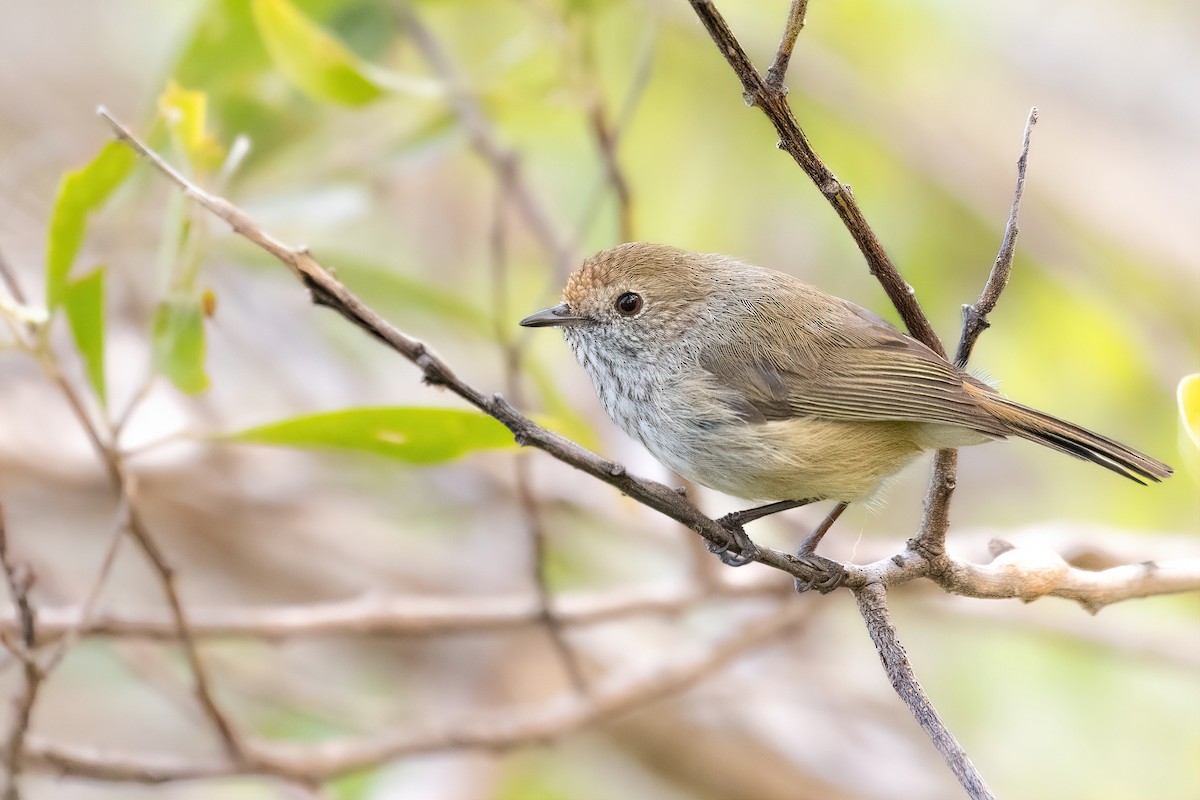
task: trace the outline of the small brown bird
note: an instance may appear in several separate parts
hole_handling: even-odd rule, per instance
[[[741,525],[766,514],[826,498],[846,502],[869,499],[886,479],[924,450],[967,446],[1015,435],[1092,462],[1135,481],[1158,481],[1173,473],[1167,465],[1093,432],[1014,402],[869,311],[780,272],[759,268],[722,255],[696,253],[649,243],[629,243],[595,254],[570,276],[559,305],[528,316],[519,324],[529,327],[559,326],[613,421],[673,471],[704,486],[748,499],[784,501],[724,517],[742,556],[720,553],[727,564],[741,565],[757,556]]]

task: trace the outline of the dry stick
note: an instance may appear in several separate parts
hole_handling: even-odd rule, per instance
[[[349,600],[297,605],[189,609],[191,635],[198,638],[251,638],[274,641],[304,637],[356,636],[421,637],[502,631],[541,623],[542,617],[538,596],[503,595],[450,597],[406,596],[384,598],[370,595]],[[742,584],[725,583],[712,591],[695,588],[631,590],[562,594],[555,601],[555,616],[562,625],[589,626],[645,615],[677,615],[716,599],[724,602],[769,599],[791,592],[790,584],[771,580]],[[37,639],[42,645],[71,635],[171,641],[178,636],[172,621],[158,613],[130,611],[88,615],[86,607],[41,608],[37,620]],[[0,612],[0,635],[20,632],[20,618],[15,612]]]
[[[570,684],[576,693],[586,696],[587,684],[579,658],[566,639],[562,624],[554,612],[551,594],[547,581],[546,563],[548,550],[547,534],[542,523],[538,501],[533,491],[527,453],[521,452],[514,455],[515,486],[518,503],[524,518],[531,545],[532,576],[539,604],[539,615]],[[511,333],[512,326],[505,324],[510,312],[508,300],[508,257],[506,243],[506,211],[510,195],[507,184],[499,182],[489,240],[493,281],[493,312],[496,334],[504,358],[506,391],[520,406],[520,351]]]
[[[792,0],[783,34],[774,59],[767,72],[766,84],[773,89],[787,92],[783,84],[794,47],[799,34],[805,25],[808,0]]]
[[[462,379],[425,343],[398,330],[360,300],[303,249],[289,247],[261,229],[253,219],[229,201],[206,192],[181,175],[129,131],[103,107],[97,112],[108,122],[117,138],[126,143],[177,185],[189,197],[225,221],[238,233],[279,260],[308,288],[315,304],[329,307],[419,367],[427,384],[444,387],[509,428],[519,445],[535,447],[572,466],[615,487],[638,502],[684,524],[717,546],[732,543],[728,530],[706,515],[667,485],[628,474],[623,466],[605,459],[531,421],[498,394],[487,395]],[[842,571],[842,565],[818,556],[799,557],[769,548],[762,548],[757,561],[807,581],[828,576],[831,570]]]
[[[436,38],[406,3],[400,3],[398,13],[404,26],[421,54],[446,85],[448,101],[466,129],[473,148],[494,170],[526,221],[532,233],[550,253],[556,272],[565,277],[575,259],[570,245],[561,238],[548,211],[538,200],[521,171],[515,154],[501,143],[500,138],[476,97],[471,93],[463,76]]]
[[[772,86],[757,72],[739,41],[710,0],[689,0],[711,37],[742,83],[745,102],[760,108],[774,126],[780,138],[777,146],[791,155],[835,209],[866,259],[870,272],[881,284],[912,335],[944,358],[945,350],[915,298],[915,292],[899,273],[863,215],[847,186],[841,183],[816,154],[799,125],[788,103],[782,86]],[[781,47],[794,45],[795,38],[784,35]]]
[[[945,358],[945,350],[921,308],[910,285],[901,276],[863,216],[847,186],[842,185],[816,154],[794,117],[782,80],[806,12],[804,3],[793,0],[771,73],[764,79],[755,68],[734,34],[710,0],[689,0],[702,23],[742,83],[746,103],[759,107],[772,123],[780,137],[778,146],[791,155],[834,207],[867,261],[870,271],[882,285],[913,336]],[[897,692],[926,731],[951,769],[974,798],[991,797],[981,777],[950,733],[933,712],[931,704],[904,661],[905,669],[894,669],[888,662],[894,653],[904,654],[893,627],[886,623],[886,592],[881,584],[869,584],[855,590],[866,625]],[[957,451],[943,449],[936,454],[919,535],[908,542],[908,552],[915,550],[924,557],[913,572],[919,574],[935,569],[935,559],[944,559],[944,540],[949,524],[949,507],[956,480]],[[878,613],[869,614],[864,599],[869,591],[878,602]]]
[[[994,797],[956,739],[950,733],[919,685],[903,647],[899,642],[887,608],[885,588],[878,584],[870,584],[854,592],[860,610],[893,688],[910,708],[915,718],[973,800],[990,800]]]
[[[254,762],[238,764],[220,760],[194,760],[53,744],[30,736],[25,745],[30,762],[65,774],[102,780],[147,783],[151,784],[243,774],[265,774],[305,782],[315,782],[403,757],[434,752],[471,749],[497,752],[542,742],[605,721],[687,689],[750,650],[773,640],[788,630],[808,620],[818,607],[811,603],[785,603],[778,608],[738,628],[734,634],[718,642],[699,655],[674,662],[648,676],[625,677],[607,682],[597,689],[589,703],[576,697],[520,712],[506,711],[495,718],[448,730],[443,725],[427,731],[388,733],[316,743],[259,745]]]
[[[35,614],[28,597],[34,576],[26,564],[14,562],[9,552],[3,507],[0,503],[0,565],[3,569],[9,593],[19,617],[21,633],[20,639],[7,644],[23,664],[22,681],[13,702],[13,711],[4,739],[3,749],[4,783],[0,796],[5,800],[17,800],[20,796],[18,778],[23,765],[24,747],[32,712],[44,674],[33,658],[33,651],[37,644]]]
[[[963,326],[954,362],[960,369],[966,366],[978,336],[989,326],[987,317],[994,308],[1002,292],[1007,285],[1011,271],[1016,239],[1019,232],[1018,215],[1022,198],[1032,130],[1038,119],[1038,112],[1036,106],[1030,110],[1024,131],[1021,152],[1017,162],[1017,179],[1013,202],[997,256],[981,294],[974,304],[964,305],[962,310]]]
[[[131,476],[127,474],[121,456],[112,444],[104,440],[96,424],[87,412],[80,397],[54,364],[43,359],[43,366],[63,394],[89,440],[101,458],[121,501],[128,506],[128,531],[151,565],[158,578],[176,628],[178,639],[191,673],[197,699],[216,730],[227,753],[234,759],[243,758],[240,740],[232,724],[213,696],[207,674],[189,629],[185,612],[177,589],[174,569],[151,535],[136,507],[134,500]]]

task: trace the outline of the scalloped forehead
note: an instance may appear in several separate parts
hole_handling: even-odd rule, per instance
[[[588,298],[615,288],[656,288],[662,285],[694,279],[699,266],[697,256],[687,251],[663,245],[635,242],[599,252],[587,259],[569,278],[561,297],[570,306],[575,307],[585,303]]]

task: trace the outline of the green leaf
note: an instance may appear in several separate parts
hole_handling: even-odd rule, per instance
[[[103,408],[107,405],[105,374],[105,345],[104,268],[100,267],[67,285],[63,299],[64,308],[74,340],[83,358],[89,381]]]
[[[206,343],[201,302],[199,297],[177,297],[168,300],[159,306],[154,319],[152,332],[154,365],[156,370],[165,376],[180,390],[188,394],[198,394],[208,388],[210,381],[205,369]]]
[[[369,74],[369,67],[287,0],[253,0],[254,20],[263,43],[279,71],[297,87],[317,100],[333,102],[351,106],[365,105],[384,95],[384,88]]]
[[[169,81],[166,89],[158,97],[158,108],[174,139],[193,167],[209,170],[216,169],[224,158],[224,150],[216,138],[207,128],[207,96],[204,92],[185,89],[174,81]]]
[[[129,148],[118,142],[109,142],[91,163],[79,169],[65,174],[61,180],[49,227],[46,260],[46,283],[47,305],[52,312],[63,302],[70,271],[85,236],[88,215],[100,207],[129,174],[135,161],[135,156]]]
[[[1200,372],[1183,377],[1178,385],[1177,396],[1180,418],[1180,428],[1178,438],[1178,446],[1184,470],[1190,473],[1193,479],[1200,483]]]
[[[477,412],[440,408],[407,407],[348,408],[347,409],[292,418],[226,435],[219,438],[241,442],[304,448],[329,448],[371,453],[411,463],[428,464],[447,462],[478,450],[511,448],[515,446],[512,433],[496,420]]]

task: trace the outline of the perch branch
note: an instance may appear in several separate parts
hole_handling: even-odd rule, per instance
[[[4,782],[0,794],[3,800],[16,800],[20,797],[19,776],[23,766],[23,751],[33,709],[45,674],[34,660],[33,652],[37,643],[35,614],[28,595],[33,582],[33,574],[26,564],[17,562],[10,553],[3,506],[0,504],[0,565],[3,569],[9,594],[17,613],[20,631],[19,639],[5,638],[5,644],[22,663],[21,683],[13,699],[12,713],[3,741]]]

